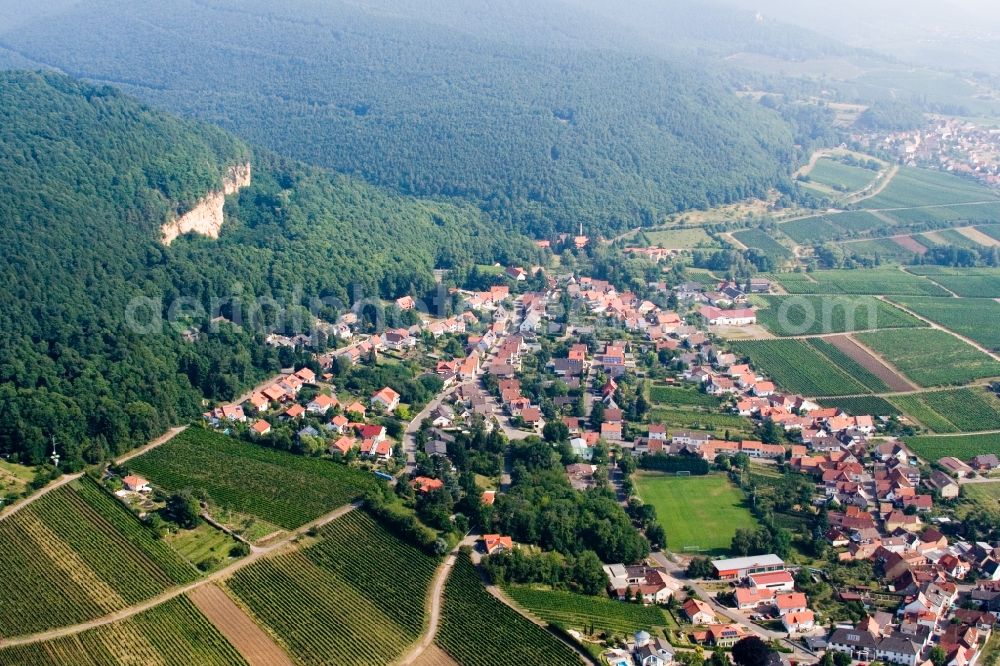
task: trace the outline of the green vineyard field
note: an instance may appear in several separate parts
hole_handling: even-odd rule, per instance
[[[85,621],[152,597],[175,584],[194,580],[198,573],[160,541],[123,507],[114,504],[92,480],[85,479],[50,492],[16,514],[0,522],[0,570],[19,574],[0,577],[0,598],[4,599],[4,612],[0,614],[0,635],[21,635]]]
[[[129,468],[148,477],[154,484],[170,490],[200,488],[219,506],[258,517],[287,529],[295,528],[357,498],[376,483],[373,476],[331,461],[296,455],[259,446],[206,430],[190,428],[167,443],[129,462]]]
[[[441,623],[435,642],[462,666],[502,666],[510,664],[545,664],[551,666],[579,666],[580,660],[576,654],[548,632],[529,621],[495,598],[486,591],[467,554],[461,553],[445,586]]]
[[[780,336],[795,335],[811,335],[847,332],[870,329],[920,327],[926,325],[920,320],[885,302],[869,296],[794,295],[790,296],[758,296],[753,298],[753,302],[761,307],[757,313],[758,321],[774,334]]]
[[[944,456],[952,456],[965,460],[979,454],[996,453],[1000,448],[1000,435],[995,434],[926,436],[907,437],[903,439],[911,449],[926,460],[935,461]]]
[[[843,192],[851,192],[863,189],[877,177],[879,172],[861,167],[849,165],[834,159],[824,158],[817,161],[809,173],[810,180],[833,188]]]
[[[838,396],[870,393],[871,391],[858,381],[839,369],[826,357],[802,340],[797,339],[777,340],[739,341],[731,345],[736,352],[749,357],[755,368],[771,377],[782,389],[808,396]]]
[[[1000,269],[992,268],[955,268],[936,266],[914,266],[906,268],[910,272],[928,277],[961,297],[974,298],[995,298],[1000,297]]]
[[[828,270],[811,272],[807,275],[792,273],[777,274],[773,276],[791,293],[810,294],[883,295],[949,296],[946,291],[923,277],[888,268],[867,270]]]
[[[978,343],[988,349],[995,350],[1000,349],[1000,304],[991,298],[915,298],[893,297],[894,301],[918,314],[944,327]],[[957,286],[953,283],[949,285],[939,276],[932,278],[951,288]]]
[[[971,180],[943,172],[903,167],[883,191],[871,198],[861,201],[861,207],[867,209],[896,208],[909,208],[923,206],[943,205],[996,200],[996,194],[988,188]]]
[[[128,619],[71,635],[33,644],[0,648],[0,662],[6,666],[59,666],[74,665],[112,666],[130,664],[163,664],[171,666],[241,666],[247,663],[239,653],[193,605],[186,597],[178,597]]]
[[[733,232],[733,237],[748,247],[758,249],[778,262],[791,257],[792,254],[790,250],[775,240],[769,233],[759,229],[751,229],[741,231]]]
[[[841,409],[852,415],[892,416],[900,414],[900,410],[886,399],[875,396],[857,396],[853,397],[829,398],[820,400],[819,404],[823,407],[833,407]]]
[[[890,400],[899,410],[933,433],[955,433],[959,430],[950,422],[920,400],[919,394],[909,394],[905,395],[892,396]]]
[[[895,329],[869,333],[862,333],[855,335],[861,343],[868,346],[911,379],[922,386],[932,386],[964,384],[977,379],[1000,376],[1000,363],[973,347],[944,331],[933,329]]]
[[[811,346],[822,354],[840,369],[875,393],[887,392],[889,388],[882,380],[833,344],[822,338],[811,338],[806,340]]]
[[[226,584],[233,594],[296,655],[300,663],[310,665],[385,664],[395,660],[419,637],[424,624],[425,600],[438,560],[393,535],[362,511],[356,510],[336,519],[320,531],[317,543],[301,551],[259,561],[238,572]]]
[[[717,408],[721,401],[716,397],[693,389],[658,385],[654,385],[649,388],[649,398],[651,402],[658,404],[698,407]]]
[[[609,634],[630,635],[640,630],[650,631],[655,627],[664,627],[670,625],[663,610],[657,606],[646,606],[616,601],[605,597],[588,596],[564,591],[534,588],[526,585],[512,585],[505,587],[506,594],[519,605],[541,619],[568,628],[580,630],[588,629],[593,625],[595,633],[605,632]]]
[[[1000,400],[994,395],[980,388],[961,388],[956,389],[893,397],[893,401],[908,414],[934,432],[940,433],[971,432],[1000,429]]]
[[[780,228],[782,232],[800,244],[809,245],[820,243],[826,241],[838,239],[846,235],[845,231],[832,224],[830,219],[826,217],[808,217],[781,224]]]

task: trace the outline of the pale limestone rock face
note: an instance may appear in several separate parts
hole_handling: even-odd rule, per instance
[[[161,227],[161,242],[168,247],[178,236],[191,232],[214,238],[218,238],[224,219],[223,211],[226,197],[237,193],[251,184],[251,165],[247,163],[229,168],[223,178],[222,189],[211,192],[204,197],[189,211],[175,220],[168,222]]]

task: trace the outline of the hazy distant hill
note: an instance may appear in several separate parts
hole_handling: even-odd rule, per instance
[[[850,45],[868,48],[926,66],[965,71],[982,70],[999,74],[1000,39],[996,36],[1000,27],[1000,5],[979,0],[843,0],[834,3],[804,2],[797,0],[716,0],[725,4],[760,12],[768,18],[817,30]]]
[[[165,2],[97,0],[1,34],[0,43],[23,56],[79,76],[112,82],[166,108],[208,119],[284,154],[358,175],[405,193],[459,197],[474,201],[495,216],[540,234],[584,223],[592,228],[611,228],[651,221],[678,209],[721,203],[756,194],[785,179],[793,144],[790,132],[774,113],[739,99],[699,66],[668,62],[621,48],[634,32],[602,17],[554,3],[536,11],[520,0],[500,12],[487,3],[436,0],[428,6],[407,0],[367,3],[303,0],[275,3],[262,0],[170,0]]]

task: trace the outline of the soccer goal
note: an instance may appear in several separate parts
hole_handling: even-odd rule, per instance
[[[692,472],[688,471],[676,471],[674,476],[690,476]]]

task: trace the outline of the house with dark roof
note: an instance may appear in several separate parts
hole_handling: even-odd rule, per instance
[[[578,376],[583,373],[584,365],[582,360],[562,358],[552,359],[551,365],[555,374],[560,377],[573,376]]]
[[[969,461],[969,465],[976,470],[982,472],[987,472],[1000,467],[1000,458],[995,454],[982,454],[974,457]]]
[[[882,639],[877,645],[875,655],[876,659],[889,663],[900,664],[906,666],[915,666],[921,653],[921,648],[915,644],[906,636],[899,634],[893,634]]]
[[[828,639],[828,649],[850,655],[855,660],[868,661],[874,658],[878,644],[876,638],[870,632],[854,628],[837,628]]]

